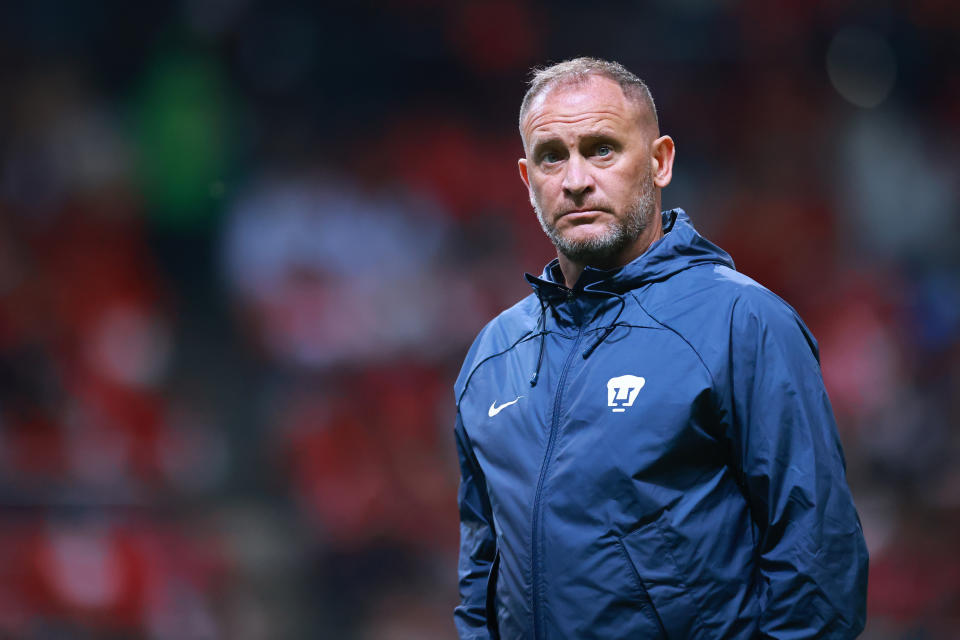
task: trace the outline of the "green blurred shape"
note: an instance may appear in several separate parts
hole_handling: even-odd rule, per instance
[[[170,51],[160,54],[147,70],[134,100],[133,117],[133,136],[138,152],[138,176],[150,217],[158,226],[183,229],[207,225],[220,210],[230,157],[233,106],[227,95],[223,73],[215,59],[177,51]]]

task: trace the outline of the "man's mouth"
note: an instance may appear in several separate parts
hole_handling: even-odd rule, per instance
[[[606,213],[606,210],[597,208],[584,208],[582,209],[569,210],[561,214],[558,218],[562,218],[566,217],[575,220],[582,218],[594,217],[602,213]]]

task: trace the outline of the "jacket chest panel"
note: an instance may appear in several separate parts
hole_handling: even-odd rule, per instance
[[[539,339],[532,339],[521,343],[509,351],[488,361],[473,377],[460,405],[461,414],[474,451],[486,478],[491,503],[498,518],[505,513],[520,514],[525,518],[532,502],[539,472],[548,440],[557,372],[547,365],[545,353],[537,386],[530,386],[530,378],[534,374],[539,352]],[[547,346],[547,350],[569,350],[574,340],[554,337]]]
[[[712,380],[695,353],[671,331],[644,328],[619,329],[587,359],[576,361],[568,376],[558,416],[557,438],[546,486],[548,504],[568,517],[589,520],[600,528],[628,529],[644,516],[659,512],[703,476],[726,465],[727,454],[716,438],[711,409]]]
[[[579,343],[568,336],[547,335],[538,385],[528,384],[537,362],[539,342],[531,339],[492,361],[474,379],[461,405],[473,445],[485,474],[495,511],[528,514],[552,430],[556,430],[546,487],[551,504],[568,503],[573,510],[583,506],[602,519],[595,505],[607,502],[620,505],[614,511],[641,514],[656,510],[672,487],[682,490],[683,484],[720,460],[719,449],[700,417],[710,395],[710,379],[695,353],[671,331],[646,328],[618,328],[585,360],[581,354],[596,333],[587,332]]]

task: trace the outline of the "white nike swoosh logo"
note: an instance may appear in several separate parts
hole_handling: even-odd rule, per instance
[[[492,418],[505,408],[518,402],[523,396],[518,396],[515,400],[505,403],[497,407],[495,400],[491,405],[488,411],[488,416]]]

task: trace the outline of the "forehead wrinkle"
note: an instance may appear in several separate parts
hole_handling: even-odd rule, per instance
[[[535,129],[541,126],[538,122],[546,119],[552,122],[568,124],[590,119],[602,119],[606,118],[623,121],[630,121],[616,111],[599,109],[586,112],[577,112],[568,114],[542,113],[533,118],[529,123],[529,128]]]
[[[585,114],[552,117],[547,114],[543,114],[534,120],[547,120],[539,123],[534,122],[528,123],[527,139],[534,145],[545,140],[562,139],[570,136],[579,137],[591,136],[624,137],[623,131],[618,133],[617,123],[629,123],[629,119],[623,118],[620,114],[610,111],[598,111]],[[574,125],[574,130],[556,130],[555,125]]]

